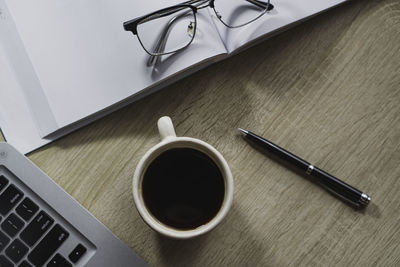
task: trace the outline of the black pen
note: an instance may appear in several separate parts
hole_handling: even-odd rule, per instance
[[[309,175],[315,178],[317,182],[330,191],[357,206],[361,208],[366,207],[369,203],[371,199],[368,195],[351,186],[344,182],[302,159],[271,142],[251,132],[239,128],[238,130],[244,134],[246,139],[250,140],[261,147],[273,154],[295,166]]]

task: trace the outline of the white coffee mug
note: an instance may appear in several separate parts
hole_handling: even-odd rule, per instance
[[[169,237],[180,239],[185,239],[195,237],[207,233],[219,224],[227,214],[232,204],[233,196],[233,178],[229,167],[226,161],[220,153],[213,147],[207,143],[198,139],[186,137],[177,137],[171,119],[165,116],[158,120],[158,128],[162,141],[147,151],[137,166],[133,179],[133,196],[136,207],[143,220],[153,229],[159,233]],[[216,215],[208,222],[196,228],[187,230],[176,229],[165,224],[160,221],[150,212],[145,203],[142,192],[142,182],[147,169],[152,162],[165,151],[175,148],[189,148],[197,150],[207,155],[218,167],[223,177],[225,189],[222,204]]]

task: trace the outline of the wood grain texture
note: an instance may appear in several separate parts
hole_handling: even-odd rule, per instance
[[[400,266],[400,2],[396,0],[371,1],[355,0],[318,16],[233,57],[209,67],[51,144],[28,156],[41,168],[152,266]],[[131,182],[136,165],[145,152],[159,141],[156,126],[157,119],[163,115],[170,115],[175,123],[177,135],[196,137],[212,144],[224,155],[231,167],[234,176],[235,188],[233,208],[221,225],[207,235],[188,241],[176,241],[158,236],[142,221],[133,204]],[[357,212],[324,190],[256,150],[243,140],[235,129],[240,127],[250,130],[269,139],[371,195],[373,203],[363,212]]]

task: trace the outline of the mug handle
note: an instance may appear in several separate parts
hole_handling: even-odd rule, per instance
[[[174,128],[171,118],[167,116],[164,116],[160,118],[157,123],[159,133],[162,141],[163,141],[169,138],[173,138],[176,137],[175,129]]]

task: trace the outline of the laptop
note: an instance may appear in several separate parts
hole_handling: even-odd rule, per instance
[[[132,266],[146,266],[148,265],[120,240],[115,236],[100,222],[28,159],[7,143],[0,142],[0,267],[16,266],[20,267],[47,266],[67,267],[78,266],[94,266],[98,267],[107,266],[119,267]]]

